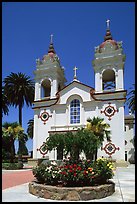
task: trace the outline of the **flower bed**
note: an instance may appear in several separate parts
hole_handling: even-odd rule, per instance
[[[50,162],[46,164],[41,164],[33,169],[33,173],[37,180],[37,182],[33,182],[29,184],[29,192],[35,195],[40,194],[39,196],[47,198],[48,197],[57,199],[59,197],[60,200],[65,198],[66,200],[69,194],[73,192],[76,196],[80,200],[86,197],[87,194],[87,198],[92,199],[104,197],[111,195],[114,191],[114,183],[110,183],[109,179],[110,179],[114,176],[112,162],[109,160],[104,158],[100,158],[95,161],[85,160],[73,161],[70,159],[64,161],[58,164],[54,161]],[[60,196],[58,195],[60,191],[65,192]]]

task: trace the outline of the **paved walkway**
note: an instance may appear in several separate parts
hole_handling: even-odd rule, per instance
[[[2,176],[2,190],[12,187],[17,186],[22,184],[27,183],[35,179],[34,178],[34,177],[32,173],[32,170],[27,170],[23,169],[25,170],[18,170],[20,171],[14,170],[15,171],[11,170],[3,170],[2,173],[3,173]]]
[[[34,179],[32,172],[30,169],[25,169],[23,170],[13,170],[15,171],[9,170],[3,170],[2,173],[2,202],[64,202],[66,201],[61,201],[45,199],[37,197],[29,193],[28,188],[28,183]],[[111,180],[115,182],[115,191],[112,195],[105,198],[86,201],[80,201],[83,202],[135,202],[135,165],[130,165],[127,167],[117,167],[116,169],[114,178]],[[70,201],[68,202],[72,202],[74,201]],[[73,202],[78,202],[76,201],[75,201]]]

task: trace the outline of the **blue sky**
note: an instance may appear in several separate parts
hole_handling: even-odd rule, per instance
[[[16,73],[20,72],[24,73],[34,79],[33,71],[36,69],[36,58],[41,58],[47,53],[50,41],[50,34],[53,34],[53,41],[55,50],[60,59],[61,64],[65,69],[65,75],[67,79],[67,84],[73,80],[74,71],[73,70],[74,66],[78,66],[77,76],[80,81],[90,86],[94,87],[94,71],[91,63],[94,58],[94,48],[103,42],[106,31],[106,20],[110,18],[110,28],[113,39],[117,41],[123,41],[123,48],[126,55],[126,59],[124,71],[124,87],[128,92],[135,82],[135,2],[3,2],[2,5],[2,80],[12,72]],[[33,110],[25,105],[23,109],[23,127],[26,132],[28,120],[33,118]],[[9,115],[2,118],[2,121],[13,122],[18,121],[18,109],[10,108]],[[28,149],[32,151],[32,140],[28,140],[27,145]],[[125,110],[125,114],[128,114],[128,109],[126,105]]]

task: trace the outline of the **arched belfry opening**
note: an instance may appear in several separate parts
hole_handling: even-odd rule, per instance
[[[51,83],[49,79],[46,79],[42,81],[41,86],[41,96],[42,98],[46,97],[50,97],[51,93]]]
[[[102,75],[102,84],[103,90],[114,89],[115,89],[115,85],[116,87],[115,83],[116,85],[115,80],[115,74],[114,70],[108,69],[104,71]]]

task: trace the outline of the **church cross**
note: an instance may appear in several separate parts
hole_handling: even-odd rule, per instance
[[[75,66],[73,70],[74,70],[74,79],[77,79],[76,70],[79,69]]]
[[[52,45],[53,41],[53,34],[51,34],[50,37],[50,42]]]
[[[110,20],[108,20],[110,19],[106,20],[107,26],[108,31],[110,28]]]

